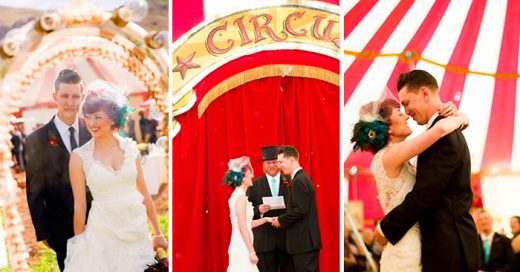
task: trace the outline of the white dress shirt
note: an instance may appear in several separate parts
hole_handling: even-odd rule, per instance
[[[428,121],[427,125],[427,129],[431,127],[433,124],[433,123],[435,120],[439,115],[439,113],[437,112],[435,112],[434,115],[432,115]]]
[[[291,175],[291,180],[293,180],[296,174],[299,170],[303,170],[302,169],[301,165],[300,167],[296,168]]]
[[[58,116],[59,115],[55,115],[54,122],[55,125],[60,135],[60,136],[70,154],[71,150],[70,135],[69,127],[74,127],[75,131],[74,136],[79,147],[79,123],[77,117],[74,122],[71,126],[70,126],[63,122]]]

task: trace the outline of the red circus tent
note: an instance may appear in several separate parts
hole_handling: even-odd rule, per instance
[[[173,215],[172,228],[173,266],[175,271],[225,271],[228,264],[228,248],[231,235],[228,201],[232,191],[221,183],[229,159],[244,155],[250,155],[256,178],[262,174],[261,146],[291,144],[298,148],[303,169],[310,174],[315,186],[323,248],[320,253],[320,268],[324,271],[338,271],[340,265],[339,178],[339,112],[340,94],[338,85],[317,79],[295,76],[261,74],[259,78],[239,84],[217,98],[200,114],[196,109],[205,104],[203,99],[210,90],[221,82],[252,69],[280,65],[286,67],[303,66],[312,70],[318,68],[339,76],[339,59],[330,56],[297,48],[281,47],[254,51],[227,61],[192,86],[193,104],[184,112],[176,114],[177,103],[173,100],[174,124],[181,128],[172,140],[172,207]],[[180,41],[188,37],[188,33],[198,25],[228,13],[235,7],[245,6],[243,1],[228,0],[221,2],[197,0],[188,2],[172,1],[172,29],[174,42],[180,37]],[[339,0],[309,2],[325,2],[339,6]],[[211,3],[213,8],[221,8],[220,14],[213,10],[207,10]],[[176,67],[178,59],[174,58],[172,66]],[[255,1],[262,4],[266,1]]]
[[[408,1],[350,1],[344,10],[344,61],[341,66],[344,73],[344,103],[343,140],[347,145],[342,151],[342,159],[345,163],[345,176],[349,181],[349,200],[361,200],[365,206],[365,219],[372,220],[383,216],[376,198],[376,190],[370,170],[371,155],[352,151],[350,138],[353,125],[358,119],[358,110],[363,104],[379,98],[386,86],[397,96],[396,81],[399,74],[414,69],[427,70],[438,79],[442,101],[452,100],[470,119],[471,125],[464,132],[470,150],[472,162],[472,185],[475,190],[475,206],[482,205],[501,221],[508,220],[507,216],[519,213],[520,202],[511,195],[520,193],[518,181],[520,170],[520,111],[516,106],[520,98],[517,92],[519,69],[520,2],[512,0],[488,1]],[[410,124],[415,134],[422,130],[411,120]]]

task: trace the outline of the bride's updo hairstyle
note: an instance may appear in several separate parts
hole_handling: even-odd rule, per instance
[[[250,158],[246,156],[243,156],[238,158],[232,159],[228,162],[228,168],[223,179],[223,184],[230,186],[233,190],[237,187],[240,186],[242,181],[248,171],[254,172],[252,166],[250,162]]]
[[[131,109],[128,105],[128,100],[124,94],[114,85],[106,81],[100,80],[95,80],[87,86],[87,93],[82,106],[82,112],[83,116],[95,113],[101,110],[105,112],[113,122],[112,129],[118,129],[123,126],[128,115],[131,111]]]
[[[361,151],[368,151],[375,153],[387,145],[389,136],[388,133],[388,129],[391,122],[390,118],[394,109],[399,109],[400,105],[395,99],[386,99],[381,102],[377,101],[367,103],[360,109],[360,120],[354,125],[353,134],[351,141],[354,145],[354,152],[361,148]]]

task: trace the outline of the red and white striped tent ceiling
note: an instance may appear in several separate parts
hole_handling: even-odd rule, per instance
[[[171,1],[172,19],[172,41],[174,42],[181,36],[200,23],[207,19],[215,18],[217,16],[221,14],[227,14],[231,10],[243,7],[244,8],[259,3],[266,3],[266,0],[217,0],[219,1],[211,0],[193,0],[189,1]],[[321,2],[339,5],[339,0],[304,0],[299,2]],[[273,5],[290,2],[292,1],[271,1],[272,6]],[[297,3],[298,1],[293,1]]]
[[[378,99],[387,86],[396,95],[396,81],[399,74],[412,69],[423,69],[434,75],[439,83],[441,97],[443,101],[451,100],[470,118],[471,124],[464,132],[471,154],[473,173],[484,172],[494,169],[509,171],[520,171],[520,109],[516,107],[520,102],[520,95],[516,94],[519,81],[519,57],[520,1],[511,0],[479,1],[431,1],[383,1],[368,0],[364,1],[347,1],[344,11],[345,53],[343,61],[345,104],[342,136],[347,145],[342,154],[347,167],[362,161],[368,168],[366,156],[352,152],[350,138],[353,125],[358,119],[358,110],[365,103]],[[419,128],[412,119],[410,124],[414,133],[425,128]]]
[[[54,89],[54,83],[56,78],[61,70],[67,68],[72,68],[76,69],[83,79],[85,86],[97,79],[102,79],[113,83],[120,87],[123,92],[128,94],[146,92],[147,90],[141,82],[126,69],[115,62],[96,58],[89,58],[78,57],[66,60],[58,63],[44,72],[35,80],[26,94],[23,98],[21,108],[26,109],[44,107],[55,107],[52,96]]]

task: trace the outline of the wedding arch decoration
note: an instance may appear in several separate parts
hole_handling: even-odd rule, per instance
[[[20,215],[17,208],[16,182],[10,170],[13,163],[8,145],[11,116],[19,110],[22,100],[34,81],[54,65],[72,58],[81,57],[88,59],[97,59],[116,63],[142,83],[160,112],[168,118],[168,56],[167,45],[169,41],[167,32],[148,31],[135,23],[147,15],[147,1],[131,1],[110,13],[103,10],[99,7],[81,0],[75,0],[56,10],[44,12],[42,15],[19,28],[10,30],[0,42],[0,198],[4,207],[6,234],[11,268],[15,271],[28,271],[28,249],[22,237],[23,228]],[[164,131],[168,131],[166,118]]]

